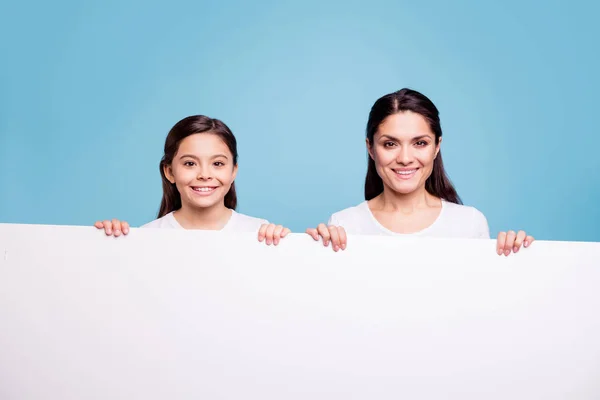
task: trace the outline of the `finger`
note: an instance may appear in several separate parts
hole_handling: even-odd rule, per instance
[[[338,232],[340,236],[340,245],[342,250],[344,250],[346,249],[347,241],[347,236],[344,228],[340,226],[338,228]]]
[[[513,247],[513,252],[516,253],[519,251],[522,245],[525,238],[526,238],[526,234],[524,231],[520,230],[517,234],[516,237]]]
[[[119,220],[115,219],[113,219],[112,222],[114,234],[115,237],[119,237],[121,234],[121,224]]]
[[[103,220],[104,231],[105,229],[105,234],[109,236],[112,234],[112,225],[111,221],[105,220],[104,222]]]
[[[323,242],[324,246],[328,246],[330,238],[331,238],[330,233],[326,225],[322,223],[318,225],[317,230],[319,234],[323,239]]]
[[[330,233],[331,237],[331,241],[333,250],[336,252],[339,250],[340,246],[339,236],[338,231],[336,226],[329,226],[328,229]]]
[[[126,221],[123,221],[121,224],[123,233],[126,235],[129,233],[130,226],[129,225]]]
[[[282,238],[286,237],[290,232],[291,234],[291,230],[288,228],[284,228],[281,234],[281,238]]]
[[[99,229],[103,229],[104,227],[104,225],[102,221],[96,221],[94,224],[95,227]]]
[[[262,224],[258,232],[258,238],[259,242],[261,242],[265,239],[266,233],[267,228],[269,224]]]
[[[499,232],[498,236],[497,237],[497,253],[498,255],[502,255],[504,250],[504,246],[506,239],[506,232]]]
[[[276,226],[273,224],[269,224],[266,231],[266,243],[267,245],[271,245],[273,241],[273,234]]]
[[[511,253],[514,246],[514,244],[516,237],[516,233],[511,230],[507,232],[506,241],[504,247],[504,255],[507,256]]]
[[[309,235],[316,241],[320,240],[319,239],[319,235],[318,232],[316,228],[307,228],[305,232]]]
[[[281,236],[280,236],[283,229],[283,226],[281,225],[277,225],[274,230],[273,237],[273,241],[274,245],[278,245],[279,241]]]
[[[525,239],[524,243],[524,247],[527,248],[535,241],[534,237],[530,236],[527,236]]]

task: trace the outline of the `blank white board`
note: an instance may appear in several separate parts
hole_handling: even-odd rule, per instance
[[[495,241],[350,236],[347,251],[335,253],[302,234],[291,234],[277,248],[258,243],[254,235],[194,231],[133,229],[128,238],[109,238],[94,228],[0,224],[0,399],[263,399],[478,399],[591,399],[600,399],[600,243],[537,242],[531,247],[507,258],[495,255]]]

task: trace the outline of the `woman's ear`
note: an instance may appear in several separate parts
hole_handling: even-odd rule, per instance
[[[368,153],[370,157],[370,158],[374,160],[374,156],[372,151],[372,147],[370,142],[368,138],[365,140]]]

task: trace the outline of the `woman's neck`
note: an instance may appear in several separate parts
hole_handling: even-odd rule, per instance
[[[370,208],[377,211],[388,212],[402,211],[404,213],[410,213],[415,210],[434,207],[439,207],[441,204],[441,200],[427,192],[424,187],[418,189],[413,192],[405,194],[394,192],[391,188],[384,187],[383,192],[369,202]]]
[[[174,216],[178,222],[183,228],[188,229],[217,230],[221,230],[227,223],[231,217],[233,211],[221,203],[212,207],[200,208],[193,207],[185,204],[178,210],[174,212]]]

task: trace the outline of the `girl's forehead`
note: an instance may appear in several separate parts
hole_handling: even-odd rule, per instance
[[[199,134],[194,134],[187,137],[182,140],[179,146],[178,153],[190,153],[198,155],[208,155],[216,153],[223,153],[231,155],[231,153],[227,145],[218,135],[210,133],[197,133]]]

